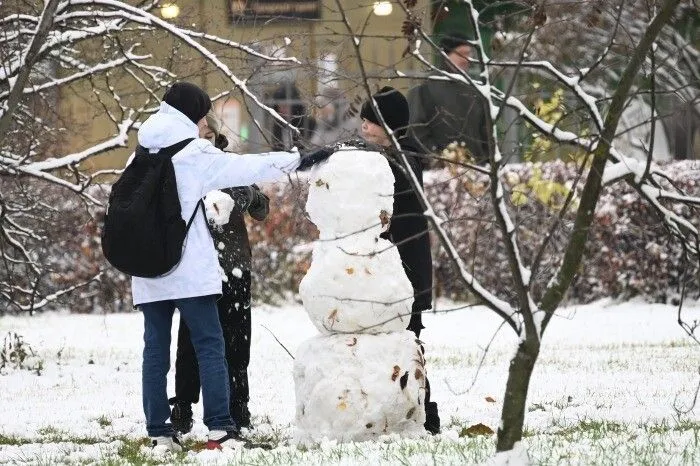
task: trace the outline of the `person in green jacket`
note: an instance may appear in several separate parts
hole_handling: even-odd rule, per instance
[[[490,130],[487,126],[487,104],[482,95],[473,87],[460,82],[428,79],[409,91],[407,97],[410,110],[410,134],[420,145],[424,152],[439,155],[453,142],[465,146],[474,162],[482,164],[488,161]],[[467,37],[459,33],[452,33],[441,40],[439,44],[449,59],[445,63],[445,70],[452,73],[467,72],[472,49]]]

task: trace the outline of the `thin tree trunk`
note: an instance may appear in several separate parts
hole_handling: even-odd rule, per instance
[[[530,380],[539,354],[540,344],[537,336],[532,336],[521,342],[513,359],[511,360],[503,403],[501,419],[501,425],[498,430],[496,450],[499,452],[513,449],[515,443],[522,439],[522,435],[525,415],[526,403]]]
[[[10,92],[6,102],[3,105],[3,111],[0,115],[0,142],[2,142],[7,134],[12,120],[12,116],[20,102],[23,95],[24,89],[29,79],[33,67],[37,60],[39,53],[47,38],[53,24],[55,13],[60,2],[59,0],[49,0],[45,5],[44,9],[35,33],[29,45],[21,67],[14,83],[10,85]]]

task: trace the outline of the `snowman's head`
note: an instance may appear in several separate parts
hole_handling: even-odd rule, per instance
[[[384,156],[378,152],[361,150],[341,150],[332,155],[327,162],[311,171],[309,181],[309,192],[306,208],[312,221],[319,229],[322,238],[332,238],[340,235],[361,234],[369,234],[376,235],[387,228],[387,219],[391,217],[393,208],[394,178],[388,162]]]

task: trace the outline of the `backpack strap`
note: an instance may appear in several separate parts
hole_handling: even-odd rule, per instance
[[[171,157],[186,147],[189,143],[196,138],[188,138],[169,146],[160,149],[157,153]],[[136,155],[148,155],[150,150],[138,144],[135,150]]]
[[[194,140],[194,138],[188,138],[167,147],[165,147],[159,150],[158,153],[164,155],[171,157],[173,156],[186,147],[190,142]]]
[[[202,199],[200,199],[197,204],[190,218],[187,223],[185,232],[187,233],[189,230],[200,207],[201,207],[202,214],[204,215],[206,221],[206,215],[204,203]]]

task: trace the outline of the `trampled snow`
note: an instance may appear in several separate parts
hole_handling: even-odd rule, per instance
[[[617,304],[601,303],[560,309],[543,337],[541,354],[531,381],[525,422],[528,435],[522,443],[535,463],[600,464],[633,464],[644,453],[647,464],[696,464],[700,458],[695,430],[684,430],[685,423],[700,423],[700,408],[687,413],[679,425],[673,405],[688,406],[697,387],[700,358],[697,346],[688,339],[676,323],[676,307],[635,302]],[[298,450],[292,442],[295,402],[292,359],[263,326],[271,331],[296,357],[302,342],[318,334],[305,312],[298,304],[281,307],[253,307],[252,361],[250,366],[251,406],[258,435],[280,438],[279,446],[268,453],[258,450],[187,453],[187,462],[201,463],[294,464],[472,464],[484,461],[494,454],[494,437],[460,437],[463,428],[480,422],[496,430],[500,421],[500,409],[510,357],[517,339],[505,327],[494,340],[473,385],[482,352],[501,322],[494,313],[482,307],[464,307],[440,301],[437,312],[424,315],[427,366],[434,400],[438,402],[444,433],[416,440],[390,438],[339,447],[328,441],[307,450]],[[146,436],[141,403],[141,363],[143,320],[139,312],[125,314],[99,315],[46,314],[0,318],[0,339],[10,331],[20,333],[43,361],[41,376],[29,370],[9,369],[0,378],[0,443],[0,463],[61,463],[117,460],[121,439],[140,439]],[[583,422],[604,422],[620,426],[597,437],[584,433],[560,434]],[[195,427],[186,439],[204,440],[206,430],[201,422],[201,403],[195,405]],[[700,320],[700,304],[686,303],[687,318]],[[169,395],[173,394],[172,369],[169,375]]]

